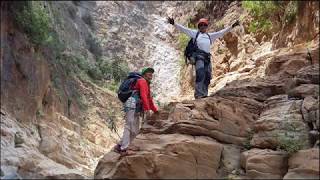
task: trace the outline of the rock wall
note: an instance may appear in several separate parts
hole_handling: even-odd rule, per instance
[[[299,2],[299,11],[295,24],[269,36],[262,34],[249,33],[250,16],[241,6],[240,2],[223,1],[207,2],[194,1],[190,2],[136,2],[106,2],[63,1],[59,2],[42,2],[53,22],[53,28],[65,47],[60,48],[64,50],[58,55],[49,47],[37,47],[32,43],[24,30],[15,23],[13,13],[18,10],[15,2],[1,2],[1,178],[7,179],[18,178],[66,178],[70,179],[87,178],[262,178],[268,177],[289,179],[294,178],[319,178],[319,2]],[[76,75],[73,70],[81,66],[80,61],[90,68],[99,62],[99,58],[112,59],[125,59],[129,64],[130,70],[138,70],[144,66],[153,66],[156,71],[152,86],[156,101],[169,104],[161,109],[160,114],[150,117],[143,125],[140,133],[133,143],[142,149],[134,155],[123,157],[109,150],[119,139],[123,126],[121,104],[116,98],[116,94],[87,79],[88,69]],[[208,17],[210,21],[210,31],[215,31],[232,24],[234,20],[243,17],[242,25],[215,42],[212,48],[213,60],[213,79],[210,86],[211,97],[199,100],[193,100],[192,69],[180,63],[182,53],[178,48],[178,31],[166,23],[166,16],[173,16],[177,22],[186,25],[187,21],[196,22],[199,17]],[[102,49],[97,48],[96,40],[101,41]],[[118,132],[114,131],[118,126]]]
[[[319,178],[319,157],[317,153],[319,149],[319,127],[310,125],[319,123],[319,118],[304,119],[310,113],[301,110],[306,106],[302,106],[304,101],[312,101],[311,98],[318,98],[319,85],[314,81],[319,75],[319,59],[315,58],[319,55],[319,40],[311,48],[311,56],[317,61],[311,64],[306,57],[307,51],[296,46],[292,52],[286,52],[286,49],[280,49],[278,54],[274,54],[269,61],[264,61],[263,65],[252,68],[256,74],[264,70],[265,78],[254,78],[250,76],[242,80],[233,81],[208,98],[173,103],[165,110],[149,118],[143,125],[140,133],[131,145],[142,148],[133,155],[122,156],[112,151],[106,154],[99,162],[95,171],[95,178],[212,178],[236,178],[245,179],[274,178],[278,179],[295,178]],[[268,73],[267,68],[280,60],[284,63],[275,71]],[[310,152],[308,158],[311,162],[309,167],[304,160],[298,160],[302,154]],[[317,116],[319,108],[315,108],[313,115]],[[316,143],[311,137],[317,133]],[[292,83],[301,77],[301,83]],[[311,88],[304,88],[299,88],[300,86]]]
[[[290,43],[278,40],[286,45],[280,47],[274,37],[272,42],[266,37],[259,42],[254,34],[249,34],[246,29],[249,22],[245,22],[241,27],[226,35],[222,40],[218,40],[213,48],[214,60],[213,82],[211,84],[211,94],[208,98],[192,100],[191,85],[187,66],[183,69],[185,81],[181,81],[184,94],[180,101],[171,103],[157,115],[150,117],[142,126],[141,132],[131,145],[142,148],[131,155],[121,157],[112,151],[106,154],[99,162],[95,172],[95,178],[212,178],[249,179],[272,178],[280,179],[297,178],[319,178],[319,158],[318,154],[319,146],[319,110],[317,102],[319,98],[319,38],[313,38],[302,42],[297,39],[292,39]],[[228,24],[232,23],[233,18],[245,14],[237,2],[231,2],[225,10],[223,5],[214,4],[226,12],[226,16],[213,15],[222,19]],[[305,160],[300,159],[301,155],[310,152]],[[301,15],[297,17],[297,22],[308,17]],[[316,35],[313,30],[317,31],[318,25],[311,29],[311,34]],[[312,14],[316,16],[319,11],[315,10]],[[306,161],[310,161],[310,165],[306,165]],[[207,9],[201,12],[211,12]],[[314,2],[307,2],[308,6]],[[309,24],[316,24],[316,20]],[[206,144],[202,140],[206,138]]]
[[[86,54],[86,60],[89,64],[95,62],[94,54],[89,50],[86,40],[90,35],[90,29],[82,17],[95,5],[90,2],[85,3],[87,10],[71,2],[46,2],[42,4],[48,11],[58,36],[67,47],[58,57],[54,50],[46,47],[36,47],[30,40],[26,33],[13,18],[13,12],[18,11],[19,2],[1,2],[1,127],[1,178],[9,178],[13,176],[19,176],[23,178],[87,178],[92,177],[97,161],[120,137],[110,129],[111,121],[118,125],[118,134],[122,132],[121,105],[113,93],[96,85],[90,81],[83,80],[70,72],[67,55],[72,54]]]
[[[134,1],[132,2],[97,2],[97,7],[93,14],[93,18],[97,25],[96,32],[97,36],[102,40],[103,53],[106,58],[115,59],[123,59],[129,63],[129,67],[131,71],[140,71],[145,66],[152,66],[155,70],[154,79],[152,85],[154,95],[156,100],[162,103],[167,103],[179,96],[181,92],[179,80],[180,80],[180,66],[179,62],[181,58],[179,51],[172,46],[173,42],[171,25],[166,22],[166,17],[178,8],[185,11],[191,7],[195,3],[191,2],[181,3],[183,2],[154,2],[142,1],[140,2]]]

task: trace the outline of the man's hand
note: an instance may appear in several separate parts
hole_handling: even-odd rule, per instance
[[[233,25],[232,23],[232,28],[233,28],[240,25],[240,23],[238,19]]]
[[[151,110],[149,110],[145,112],[146,118],[147,119],[149,119],[150,118],[152,114]]]
[[[169,17],[167,19],[168,23],[174,25],[174,19]]]

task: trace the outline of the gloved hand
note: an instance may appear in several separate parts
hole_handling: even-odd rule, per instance
[[[232,23],[232,28],[233,28],[240,25],[239,23],[240,23],[238,19],[233,25]]]
[[[169,17],[167,18],[168,22],[169,23],[173,25],[174,25],[174,19]]]

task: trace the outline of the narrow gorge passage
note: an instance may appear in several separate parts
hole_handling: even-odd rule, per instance
[[[319,19],[319,1],[313,1],[119,1],[1,1],[1,179],[154,179],[222,179],[319,179]],[[152,67],[154,71],[151,86],[152,95],[159,112],[147,117],[141,125],[140,132],[130,145],[140,148],[131,155],[123,156],[111,150],[121,139],[125,123],[123,105],[117,96],[117,90],[128,72],[140,72],[143,67]],[[169,16],[177,23],[196,30],[200,18],[208,18],[208,32],[216,32],[231,26],[239,19],[239,25],[216,40],[210,48],[212,69],[208,98],[194,99],[195,66],[185,64],[184,51],[190,38],[167,22]]]

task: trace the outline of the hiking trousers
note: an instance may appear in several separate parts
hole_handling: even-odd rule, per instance
[[[211,77],[212,67],[211,63],[210,58],[209,58],[200,54],[196,55],[196,66],[195,64],[196,74],[195,91],[194,96],[196,99],[199,98],[208,96],[208,87],[210,83]]]
[[[125,123],[123,135],[119,143],[120,145],[121,150],[124,150],[128,148],[130,144],[133,140],[139,133],[140,127],[139,128],[140,122],[140,116],[141,112],[136,112],[136,99],[132,97],[129,97],[127,101],[126,101],[124,105],[125,107]]]

